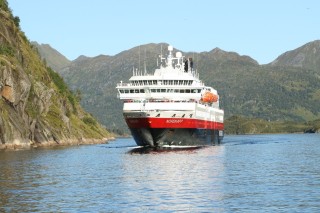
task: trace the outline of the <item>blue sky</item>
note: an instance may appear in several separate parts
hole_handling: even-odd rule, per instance
[[[160,1],[144,0],[47,0],[8,0],[9,6],[12,10],[14,15],[20,17],[20,25],[22,30],[31,41],[50,45],[72,61],[82,54],[91,57],[102,54],[107,55],[113,55],[142,44],[166,42],[183,51],[194,51],[198,52],[209,51],[217,47],[226,51],[236,52],[242,55],[248,55],[262,64],[269,63],[284,52],[295,49],[311,41],[320,39],[320,0],[266,0],[262,1],[254,0],[199,0],[195,1],[183,0],[164,0]]]

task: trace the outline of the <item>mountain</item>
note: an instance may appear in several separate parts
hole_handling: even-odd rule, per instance
[[[294,54],[286,59],[280,56],[274,62],[267,65],[259,65],[255,60],[248,56],[242,56],[233,52],[229,52],[216,48],[211,51],[198,53],[192,52],[185,52],[186,57],[194,57],[195,67],[200,74],[200,78],[207,84],[217,89],[220,95],[221,105],[225,111],[226,118],[239,115],[251,118],[260,118],[269,121],[292,121],[301,122],[313,120],[320,117],[320,86],[318,66],[313,64],[318,64],[319,53],[317,49],[318,41],[308,43],[305,47],[296,49]],[[92,58],[81,56],[59,72],[74,91],[80,90],[83,98],[81,102],[85,109],[94,115],[111,130],[120,132],[128,130],[122,117],[122,103],[117,98],[116,84],[121,81],[127,82],[131,76],[133,67],[144,71],[145,67],[147,72],[151,72],[156,68],[157,58],[162,48],[166,48],[169,44],[147,44],[124,51],[114,56],[108,56],[102,55]],[[282,61],[295,61],[294,57],[300,54],[305,56],[303,66],[294,66],[293,63],[287,64]]]
[[[278,57],[278,58],[271,63],[271,65],[278,66],[287,66],[298,67],[306,69],[308,69],[320,72],[320,40],[315,40],[317,41],[310,42],[294,50],[286,52]]]
[[[53,48],[48,44],[39,44],[36,42],[32,42],[32,45],[36,47],[42,59],[46,59],[45,60],[48,66],[52,68],[54,70],[60,70],[63,68],[68,66],[71,62],[63,55],[59,52]]]
[[[319,104],[320,87],[319,76],[316,70],[290,66],[260,65],[253,63],[244,62],[240,60],[231,61],[204,59],[203,66],[198,69],[203,71],[203,77],[208,85],[214,85],[220,93],[222,106],[225,108],[226,118],[235,115],[241,115],[250,117],[261,118],[268,120],[292,120],[296,121],[311,120],[320,117],[318,106]]]
[[[20,19],[13,16],[6,0],[0,0],[0,109],[0,149],[13,148],[29,148],[33,146],[75,144],[103,142],[113,136],[104,128],[89,114],[83,110],[79,104],[79,97],[71,92],[60,75],[45,65],[36,50],[35,46],[31,43],[20,29],[19,25]]]

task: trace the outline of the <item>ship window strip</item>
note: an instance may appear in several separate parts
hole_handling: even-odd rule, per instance
[[[158,88],[154,88],[149,90],[151,91],[149,92],[154,93],[200,93],[201,91],[201,89],[170,89]],[[145,90],[143,89],[137,89],[133,90],[130,90],[130,93],[145,93]],[[124,92],[119,90],[121,94],[122,93]],[[126,93],[129,93],[125,91],[127,90],[125,90],[123,91]]]

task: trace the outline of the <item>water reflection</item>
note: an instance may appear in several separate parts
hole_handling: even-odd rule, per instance
[[[193,146],[191,147],[181,147],[177,148],[173,147],[140,147],[134,148],[127,152],[130,154],[156,154],[172,152],[193,152],[199,149],[202,149],[206,147],[200,146]]]
[[[186,149],[174,149],[148,150],[134,149],[129,152],[130,155],[125,155],[123,163],[125,176],[123,176],[122,182],[128,190],[124,191],[126,200],[131,205],[137,203],[150,204],[149,208],[158,210],[189,211],[195,210],[206,211],[220,210],[224,207],[218,205],[217,201],[221,200],[223,196],[221,188],[224,174],[223,162],[224,150],[224,146],[216,146],[214,147],[197,147]],[[132,155],[133,153],[147,153],[147,155]]]

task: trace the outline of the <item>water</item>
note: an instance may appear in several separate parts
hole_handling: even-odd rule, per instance
[[[291,134],[289,135],[268,135],[226,136],[222,145],[206,148],[177,151],[140,153],[133,152],[135,144],[132,139],[119,139],[108,144],[52,148],[32,150],[7,152],[0,152],[0,212],[291,212],[320,212],[320,166],[319,162],[320,152],[320,134]]]

